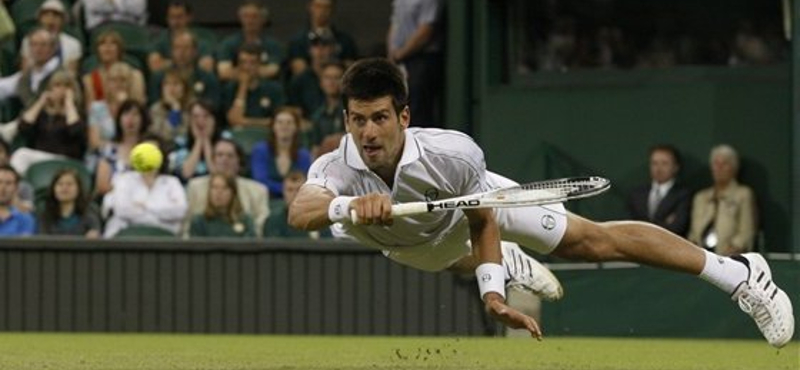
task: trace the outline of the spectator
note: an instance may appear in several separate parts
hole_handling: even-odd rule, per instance
[[[228,81],[225,90],[225,104],[228,122],[232,127],[243,126],[267,126],[271,122],[270,118],[274,113],[275,109],[285,104],[285,99],[282,86],[278,83],[259,76],[259,57],[262,49],[256,44],[244,44],[238,53],[238,81]]]
[[[87,111],[91,112],[91,105],[94,101],[108,99],[107,95],[113,95],[112,92],[107,91],[109,83],[109,78],[111,67],[117,63],[128,63],[124,61],[125,53],[124,42],[120,34],[112,30],[108,30],[101,33],[96,37],[94,54],[97,59],[98,64],[82,76],[82,80],[85,91],[87,103]],[[128,65],[130,77],[127,90],[130,98],[138,100],[143,103],[146,101],[145,94],[144,76],[141,71],[133,66]],[[126,100],[121,98],[120,102]]]
[[[283,178],[292,170],[298,170],[304,173],[308,171],[311,163],[311,156],[308,150],[300,147],[299,129],[301,117],[295,108],[289,107],[283,107],[278,110],[275,116],[271,131],[267,134],[267,141],[258,143],[254,146],[251,156],[251,172],[253,179],[268,187],[271,198],[283,198]]]
[[[106,194],[102,203],[102,212],[108,219],[104,232],[104,238],[110,238],[129,226],[142,225],[158,227],[169,231],[177,235],[181,227],[182,221],[188,207],[184,190],[179,180],[173,176],[160,173],[166,167],[162,165],[160,170],[145,172],[130,171],[120,174],[114,179],[112,191]]]
[[[303,72],[308,66],[311,60],[309,53],[310,41],[320,34],[332,34],[335,41],[333,56],[336,60],[340,61],[348,65],[357,59],[357,48],[354,39],[349,35],[341,31],[333,25],[332,20],[333,9],[335,4],[335,0],[309,0],[307,8],[309,18],[309,22],[308,26],[293,38],[289,45],[288,57],[291,75],[296,76]]]
[[[117,113],[115,135],[112,140],[101,148],[100,157],[95,174],[95,191],[97,195],[103,196],[112,190],[113,181],[115,177],[131,169],[129,159],[132,148],[144,140],[144,136],[150,125],[150,119],[140,102],[133,100],[127,100],[121,106]]]
[[[215,107],[220,99],[221,90],[218,78],[214,74],[212,69],[211,73],[203,68],[198,68],[198,50],[197,39],[191,32],[183,31],[177,31],[172,33],[172,48],[171,52],[172,60],[172,67],[179,72],[191,88],[191,93],[196,97],[201,98],[214,103]],[[149,88],[149,97],[153,103],[161,98],[162,88],[162,81],[165,75],[164,71],[154,73],[151,77]]]
[[[89,105],[88,130],[89,136],[89,147],[93,150],[101,148],[116,136],[116,123],[114,118],[118,116],[119,109],[126,100],[133,100],[143,105],[144,99],[136,96],[135,88],[137,76],[137,71],[126,64],[121,62],[115,62],[108,70],[102,99],[92,101]]]
[[[27,108],[36,101],[43,86],[47,86],[46,82],[55,71],[61,69],[61,62],[56,53],[57,49],[56,38],[52,33],[42,28],[38,28],[29,33],[28,37],[30,50],[31,62],[22,70],[12,75],[0,78],[0,101],[13,97],[19,98],[23,106]]]
[[[217,122],[211,103],[204,101],[195,101],[189,105],[190,120],[189,131],[186,135],[178,137],[175,143],[177,147],[169,156],[170,172],[175,174],[184,182],[194,177],[206,175],[214,172],[212,157],[213,148],[212,143],[216,142],[224,133]]]
[[[17,172],[9,165],[0,166],[0,236],[28,236],[34,234],[36,229],[36,222],[32,215],[26,212],[22,212],[14,207],[14,200],[17,193],[17,189],[20,178]]]
[[[177,69],[171,68],[165,72],[161,82],[161,99],[152,104],[149,111],[153,123],[149,129],[150,132],[158,136],[166,142],[173,142],[179,135],[185,135],[188,126],[189,118],[187,109],[190,101],[194,99],[187,80],[183,76]]]
[[[339,142],[345,131],[343,114],[344,110],[341,99],[341,79],[344,72],[344,68],[343,64],[331,62],[323,65],[320,82],[320,87],[324,94],[324,104],[311,114],[310,119],[313,123],[313,142],[312,153],[315,158],[337,147]]]
[[[265,33],[264,29],[268,21],[269,12],[266,6],[257,0],[244,0],[238,9],[238,15],[241,26],[241,30],[223,40],[220,45],[217,58],[218,62],[217,68],[219,79],[224,80],[236,80],[240,74],[234,64],[239,48],[244,44],[254,43],[261,46],[264,51],[260,58],[259,76],[272,79],[277,78],[280,72],[280,66],[283,62],[284,56],[281,45]]]
[[[440,18],[442,11],[442,3],[438,0],[393,0],[391,22],[387,38],[388,52],[388,59],[403,66],[406,70],[409,93],[409,105],[414,122],[422,126],[433,126],[442,121],[439,116],[439,109],[443,93],[443,78],[442,45],[443,39],[441,32]]]
[[[714,183],[711,187],[697,193],[694,198],[693,203],[691,226],[689,234],[689,239],[696,244],[721,255],[732,255],[744,253],[752,250],[756,229],[756,205],[753,193],[749,187],[739,184],[736,180],[739,167],[739,158],[737,153],[731,146],[723,144],[713,148],[710,155],[711,171]]]
[[[685,237],[688,229],[690,212],[690,194],[689,190],[676,181],[680,168],[680,156],[676,148],[670,145],[656,145],[650,149],[649,163],[651,183],[637,188],[632,191],[628,199],[628,208],[631,219],[650,222],[658,225],[678,235]]]
[[[323,236],[319,231],[313,231],[309,232],[293,228],[288,225],[288,207],[294,199],[301,186],[305,183],[306,177],[304,173],[299,171],[290,171],[283,180],[284,198],[274,200],[270,207],[270,215],[267,219],[264,232],[265,237],[273,238],[277,237],[282,238],[306,238],[319,239],[321,236],[328,237],[332,236],[328,230],[322,232]]]
[[[269,198],[267,188],[259,182],[240,176],[245,155],[240,146],[230,139],[219,139],[214,143],[213,160],[216,173],[228,177],[235,178],[237,187],[236,192],[243,211],[252,217],[255,228],[256,235],[261,235],[263,225],[269,214]],[[191,215],[204,214],[206,207],[205,199],[208,193],[210,176],[202,176],[191,179],[188,183],[187,190],[190,211],[188,219],[191,220]]]
[[[67,235],[84,236],[88,238],[99,238],[101,234],[101,223],[97,209],[86,197],[88,192],[81,180],[78,172],[73,169],[62,169],[55,174],[52,181],[45,199],[45,208],[39,214],[39,234],[48,235]]]
[[[63,32],[66,23],[68,19],[68,15],[64,6],[60,0],[47,0],[41,4],[37,13],[37,18],[39,26],[50,32],[53,35],[57,35],[58,39],[56,48],[63,65],[67,67],[72,73],[77,74],[80,61],[83,55],[83,50],[81,42],[73,36]],[[33,64],[33,57],[31,51],[29,37],[25,37],[22,42],[21,48],[22,66]]]
[[[34,208],[34,191],[32,186],[27,182],[21,179],[18,185],[18,190],[14,202],[14,207],[23,212],[31,212]],[[4,140],[0,139],[0,167],[10,165],[10,159],[12,151],[10,145]]]
[[[83,7],[85,29],[89,31],[106,22],[122,22],[145,26],[147,25],[148,9],[146,0],[80,0]]]
[[[172,51],[173,37],[180,32],[191,32],[192,15],[192,7],[188,1],[174,0],[169,3],[167,10],[167,23],[168,29],[160,35],[153,45],[153,49],[148,55],[147,65],[151,73],[162,71],[172,66]],[[198,65],[205,71],[213,73],[215,61],[212,52],[212,46],[208,42],[198,41],[195,39],[196,52],[199,52],[200,57]]]
[[[78,112],[80,104],[80,91],[77,83],[68,71],[62,70],[53,74],[47,83],[46,91],[41,94],[36,102],[21,115],[19,126],[19,133],[25,140],[27,147],[16,149],[11,158],[11,165],[20,173],[24,173],[30,165],[44,160],[60,158],[67,158],[82,161],[86,150],[86,125]]]
[[[226,176],[222,174],[210,174],[205,211],[201,214],[195,215],[192,219],[190,229],[190,236],[195,237],[255,237],[255,232],[253,220],[250,215],[244,212],[237,193],[238,189],[235,178]]]
[[[320,87],[320,77],[322,73],[323,66],[332,61],[335,42],[331,34],[325,33],[314,36],[310,42],[309,50],[311,61],[311,66],[298,75],[292,78],[288,90],[289,105],[300,106],[304,116],[308,116],[325,103],[325,97],[323,92]]]

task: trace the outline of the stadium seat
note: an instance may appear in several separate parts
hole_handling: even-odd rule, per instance
[[[269,129],[265,127],[256,126],[240,127],[231,130],[232,138],[237,144],[241,146],[247,156],[249,157],[255,144],[260,142],[266,140]]]
[[[10,14],[14,20],[15,24],[20,25],[31,20],[35,21],[37,17],[38,10],[41,5],[46,0],[25,0],[23,1],[16,1],[11,5]]]
[[[84,186],[84,191],[89,195],[92,190],[92,179],[90,174],[83,162],[69,159],[57,159],[39,162],[30,166],[25,174],[24,178],[33,188],[36,197],[45,195],[54,175],[60,170],[66,167],[77,171]]]
[[[171,237],[173,238],[177,236],[170,231],[158,227],[145,225],[132,225],[128,227],[119,231],[114,237],[117,238],[142,237]]]
[[[215,50],[217,43],[219,39],[217,33],[211,29],[200,27],[192,27],[190,31],[194,34],[198,41],[207,43],[213,50]]]

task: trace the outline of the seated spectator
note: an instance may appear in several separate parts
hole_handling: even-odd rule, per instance
[[[42,93],[36,102],[21,115],[19,126],[19,133],[25,140],[27,147],[16,149],[11,158],[11,165],[20,173],[26,172],[29,166],[40,161],[59,158],[67,158],[82,161],[86,150],[86,125],[78,112],[78,108],[80,104],[80,91],[77,84],[68,71],[62,70],[55,73],[48,81],[46,91]]]
[[[678,235],[685,237],[689,223],[691,195],[689,190],[677,182],[677,176],[680,169],[680,157],[677,149],[670,145],[656,145],[650,149],[650,158],[649,163],[651,183],[638,187],[632,191],[628,199],[628,208],[631,219],[650,222],[660,226]]]
[[[131,149],[144,140],[144,136],[150,125],[150,119],[140,102],[133,100],[127,100],[120,107],[115,120],[116,125],[114,138],[100,149],[100,156],[95,173],[95,191],[98,196],[103,196],[112,190],[113,181],[115,177],[131,169],[129,160]]]
[[[29,33],[28,37],[30,50],[30,63],[26,65],[24,69],[9,76],[0,78],[0,100],[5,100],[14,97],[18,97],[23,107],[28,107],[36,101],[40,93],[47,84],[44,84],[55,71],[62,69],[61,60],[57,54],[57,39],[53,34],[43,28],[38,28]]]
[[[333,149],[338,145],[339,141],[345,132],[343,111],[344,111],[341,99],[341,79],[344,72],[344,68],[343,64],[331,62],[323,65],[320,83],[320,87],[323,92],[325,97],[324,104],[311,114],[310,119],[312,123],[312,134],[313,142],[312,153],[315,158],[331,150],[331,145],[322,145],[327,141],[334,143]]]
[[[80,60],[83,55],[83,50],[81,42],[73,36],[63,32],[66,23],[68,19],[68,15],[64,6],[60,0],[46,0],[39,8],[37,15],[38,24],[53,35],[57,35],[57,46],[58,54],[64,66],[68,68],[71,72],[77,75],[79,66]],[[22,39],[21,48],[22,66],[33,64],[33,57],[31,53],[29,36]]]
[[[205,101],[194,101],[189,107],[190,122],[187,134],[178,138],[175,143],[176,147],[169,155],[170,172],[176,174],[183,183],[194,177],[206,175],[214,172],[213,160],[213,145],[223,134],[227,136],[217,122],[212,104]]]
[[[116,136],[116,124],[114,118],[118,116],[120,106],[126,101],[132,100],[141,104],[145,101],[134,97],[134,88],[136,77],[137,79],[135,70],[125,63],[119,62],[112,65],[107,72],[107,79],[105,87],[104,98],[91,102],[89,106],[88,126],[89,148],[94,150],[102,147]]]
[[[304,173],[308,172],[311,162],[311,155],[307,149],[300,147],[300,140],[299,133],[301,117],[295,108],[289,107],[284,107],[277,110],[271,129],[268,133],[267,140],[259,143],[254,146],[251,156],[251,173],[254,180],[266,185],[272,198],[283,198],[283,178],[292,170],[298,170]]]
[[[18,184],[20,180],[20,176],[10,165],[0,166],[0,237],[17,236],[28,236],[34,234],[36,230],[36,223],[34,218],[31,214],[17,210],[14,206],[14,202],[18,189]]]
[[[752,250],[756,231],[756,202],[752,191],[749,187],[739,184],[736,180],[739,167],[739,158],[737,153],[731,146],[723,144],[713,148],[710,157],[711,171],[714,183],[711,187],[697,193],[693,199],[692,217],[689,235],[689,240],[700,246],[713,251],[718,254],[728,256],[747,252]]]
[[[213,157],[214,167],[219,174],[236,179],[236,192],[243,210],[247,214],[252,216],[256,234],[260,236],[264,222],[269,214],[269,198],[267,188],[262,184],[248,178],[240,176],[242,164],[245,159],[245,155],[242,149],[236,143],[229,139],[219,139],[214,143]],[[190,210],[188,220],[191,220],[191,215],[204,214],[206,205],[205,199],[208,193],[210,176],[201,176],[190,180],[186,188]]]
[[[106,22],[122,22],[145,26],[147,25],[148,10],[147,5],[147,0],[78,0],[82,3],[85,29],[89,31]]]
[[[234,64],[238,51],[242,45],[250,43],[260,45],[263,51],[260,58],[259,76],[266,78],[276,79],[279,75],[280,67],[284,58],[284,53],[280,44],[271,37],[266,34],[265,29],[269,15],[267,7],[258,0],[244,0],[238,8],[238,15],[241,26],[241,30],[223,39],[220,45],[217,57],[217,74],[221,80],[236,80],[240,74]]]
[[[162,71],[172,66],[172,50],[173,36],[180,32],[192,32],[191,27],[193,14],[191,5],[188,1],[174,0],[169,3],[167,10],[167,17],[166,21],[168,29],[159,36],[155,42],[152,50],[148,55],[148,69],[152,72]],[[196,46],[200,54],[199,67],[208,72],[214,73],[214,67],[215,61],[213,55],[213,46],[206,42],[198,41]]]
[[[85,73],[82,80],[86,96],[87,111],[91,113],[91,104],[95,101],[107,99],[107,95],[114,95],[108,90],[109,86],[109,79],[111,67],[118,63],[125,63],[129,69],[126,73],[130,74],[127,90],[130,98],[135,99],[143,103],[146,101],[145,92],[145,84],[143,72],[124,61],[125,51],[124,42],[120,34],[112,30],[101,32],[95,40],[94,56],[96,56],[98,64],[91,70]]]
[[[152,104],[149,111],[152,119],[152,124],[149,129],[150,132],[159,136],[164,142],[173,142],[178,136],[186,134],[189,120],[188,110],[187,110],[189,103],[193,98],[188,82],[177,69],[169,69],[165,73],[161,82],[161,99]]]
[[[255,237],[254,223],[250,215],[244,212],[237,193],[238,189],[235,178],[225,176],[221,174],[211,174],[209,180],[206,205],[204,213],[195,215],[192,219],[189,231],[191,237]]]
[[[104,234],[104,238],[110,238],[114,236],[120,231],[130,226],[137,225],[143,225],[157,227],[167,230],[177,235],[188,207],[184,190],[180,182],[176,177],[162,173],[165,168],[162,164],[160,169],[147,172],[128,171],[115,177],[112,191],[106,194],[102,203],[102,212],[107,218]]]
[[[260,77],[258,72],[261,49],[257,44],[246,44],[239,50],[238,63],[238,70],[239,76],[238,80],[228,82],[225,89],[224,98],[228,122],[232,127],[243,126],[267,126],[270,122],[270,118],[274,113],[275,109],[286,103],[282,87],[279,83]]]
[[[63,169],[55,174],[47,193],[44,209],[39,211],[39,228],[38,233],[44,235],[65,235],[84,236],[88,238],[100,238],[102,227],[97,209],[86,197],[87,192],[78,173],[73,169]]]
[[[23,212],[32,212],[34,209],[34,191],[32,186],[27,182],[21,179],[18,184],[18,190],[14,202],[14,207]],[[0,167],[10,165],[10,159],[12,151],[8,143],[0,138]]]
[[[306,182],[306,177],[304,173],[299,171],[292,171],[287,174],[283,180],[284,198],[273,200],[270,205],[270,214],[264,227],[264,237],[273,238],[311,238],[315,239],[319,238],[319,231],[308,232],[290,227],[287,222],[288,212],[288,207],[294,199],[299,189]]]
[[[218,78],[213,73],[198,67],[198,49],[196,37],[190,32],[184,31],[177,31],[172,34],[172,68],[178,71],[191,88],[191,92],[194,96],[208,101],[213,103],[216,108],[219,104],[221,89]],[[154,73],[151,77],[149,88],[149,97],[151,102],[157,101],[161,98],[162,88],[162,81],[166,72],[162,71]]]
[[[333,56],[335,41],[332,35],[324,33],[312,38],[309,42],[310,68],[306,68],[303,72],[292,78],[288,88],[288,100],[290,105],[299,106],[302,110],[304,116],[309,116],[325,103],[325,96],[320,86],[320,78],[324,66],[333,60]]]
[[[308,66],[310,62],[309,47],[310,40],[319,34],[328,33],[332,35],[335,41],[334,50],[334,58],[348,65],[357,59],[357,49],[355,41],[351,36],[335,27],[332,22],[332,17],[334,5],[334,0],[308,0],[307,10],[309,17],[309,23],[305,29],[300,32],[290,41],[288,53],[289,64],[292,76],[300,75]]]

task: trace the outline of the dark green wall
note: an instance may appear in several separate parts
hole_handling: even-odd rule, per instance
[[[489,168],[520,181],[559,176],[597,174],[609,177],[614,183],[614,191],[598,199],[578,202],[570,206],[574,210],[602,220],[625,218],[624,197],[633,186],[648,181],[647,164],[647,148],[655,143],[672,143],[682,151],[686,161],[682,177],[691,187],[697,189],[710,185],[707,161],[709,149],[718,143],[729,143],[739,150],[742,161],[741,181],[754,188],[758,197],[766,247],[771,251],[790,251],[792,138],[791,79],[790,65],[742,68],[684,67],[658,71],[582,71],[524,76],[506,76],[502,73],[504,29],[502,3],[476,0],[472,4],[471,21],[458,24],[474,24],[474,42],[470,44],[475,65],[467,75],[471,82],[472,100],[463,99],[461,107],[471,115],[472,132],[485,149]],[[459,60],[450,60],[447,66],[459,70],[464,68]]]

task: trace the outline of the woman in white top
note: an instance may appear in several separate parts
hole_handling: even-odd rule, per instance
[[[117,175],[113,181],[113,189],[103,199],[103,216],[108,217],[104,233],[104,238],[110,238],[114,236],[120,231],[132,225],[143,225],[159,227],[169,231],[177,235],[179,231],[188,206],[184,189],[177,177],[161,173],[165,166],[161,166],[160,170],[145,172],[130,171]]]

